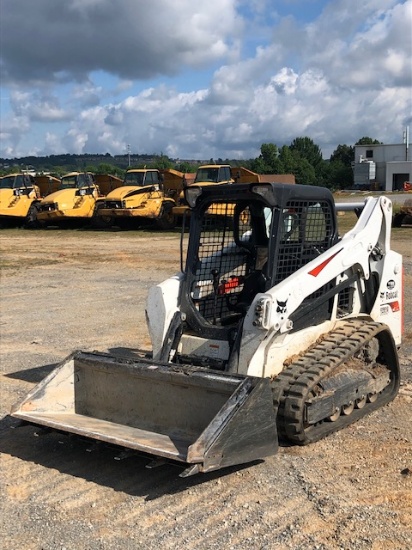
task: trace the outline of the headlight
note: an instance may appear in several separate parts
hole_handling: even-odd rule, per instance
[[[271,186],[267,185],[256,185],[252,187],[252,192],[258,194],[264,198],[266,199],[273,194]]]
[[[191,186],[192,187],[187,187],[185,190],[185,194],[186,200],[190,207],[194,209],[197,200],[199,196],[200,196],[202,192],[202,188],[201,187]]]

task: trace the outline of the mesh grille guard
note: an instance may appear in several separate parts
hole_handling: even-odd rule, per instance
[[[238,325],[256,295],[279,283],[334,244],[337,239],[333,197],[327,189],[312,188],[308,186],[277,184],[259,184],[260,191],[263,187],[263,193],[253,192],[257,185],[234,184],[225,186],[203,187],[191,216],[190,240],[187,259],[185,287],[182,297],[182,309],[186,316],[186,330],[207,338],[228,339],[231,330]]]

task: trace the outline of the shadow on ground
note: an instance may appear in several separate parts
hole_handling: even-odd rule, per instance
[[[44,379],[53,369],[57,367],[58,363],[53,363],[38,367],[22,370],[7,374],[3,375],[7,378],[15,379],[20,380],[27,382],[38,383]]]
[[[153,460],[151,456],[126,451],[122,448],[113,446],[52,430],[48,431],[32,425],[22,423],[7,415],[0,422],[0,452],[10,455],[27,462],[31,462],[61,473],[86,480],[133,496],[144,497],[148,502],[168,494],[176,494],[201,484],[211,482],[217,479],[261,462],[257,460],[253,463],[223,469],[205,474],[200,474],[187,478],[180,478],[179,474],[183,471],[183,466],[170,463],[159,464],[159,467],[148,468]]]

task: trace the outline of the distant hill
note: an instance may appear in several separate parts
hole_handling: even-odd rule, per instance
[[[49,173],[53,175],[62,175],[68,172],[89,170],[98,173],[110,173],[115,175],[122,176],[128,167],[150,167],[162,169],[167,168],[174,168],[184,172],[195,172],[200,164],[212,163],[229,164],[234,167],[239,166],[248,166],[248,161],[221,159],[172,159],[163,154],[119,155],[113,156],[107,153],[105,154],[67,154],[44,156],[30,156],[18,158],[0,158],[0,175],[23,170],[31,170],[38,173]]]
[[[66,171],[83,170],[89,165],[109,164],[125,170],[129,165],[129,157],[127,154],[113,156],[107,153],[105,154],[85,154],[79,155],[71,154],[67,154],[44,156],[30,156],[10,159],[0,158],[0,169],[5,170],[15,167],[19,169],[32,169],[36,171],[48,171],[52,172],[62,168]],[[150,163],[153,159],[155,155],[130,155],[130,165],[138,164],[143,162]]]

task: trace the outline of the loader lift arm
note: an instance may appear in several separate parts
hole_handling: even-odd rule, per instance
[[[391,255],[390,244],[391,212],[391,202],[385,197],[367,199],[363,208],[356,226],[342,237],[335,245],[266,292],[256,300],[254,309],[249,310],[245,320],[245,327],[256,326],[256,322],[261,320],[263,329],[280,331],[282,333],[293,329],[293,316],[306,298],[313,294],[331,281],[335,281],[339,276],[346,273],[348,277],[356,277],[367,282],[372,276],[374,269],[379,269],[378,262]],[[401,258],[395,254],[395,261],[390,263],[388,278],[399,277],[401,273]],[[399,319],[396,327],[394,323],[392,329],[399,340],[400,337],[400,324]],[[287,303],[287,310],[276,308],[275,303]],[[377,295],[371,309],[376,307]],[[263,305],[265,316],[260,313]],[[331,293],[337,293],[335,288]]]
[[[247,267],[251,257],[254,262],[263,243],[253,224],[238,230],[237,210],[247,202],[249,213],[253,218],[252,197],[242,203],[241,193],[233,209],[235,216],[232,248],[225,242],[219,251],[208,248],[210,242],[217,248],[221,237],[215,232],[200,231],[189,259],[204,249],[204,254],[187,267],[181,307],[185,314],[186,333],[183,329],[182,349],[194,347],[196,342],[190,331],[207,338],[217,348],[234,331],[231,348],[223,359],[229,372],[271,377],[275,408],[278,412],[278,431],[292,442],[304,444],[313,441],[352,422],[394,398],[399,387],[399,367],[396,347],[400,344],[402,321],[402,261],[400,256],[390,249],[391,203],[386,197],[372,198],[360,204],[338,206],[343,210],[355,210],[359,218],[354,228],[340,239],[335,233],[334,211],[326,193],[298,188],[298,198],[293,190],[276,187],[272,196],[270,186],[251,186],[251,192],[266,197],[266,206],[271,212],[271,221],[268,227],[267,260],[263,268],[267,288],[263,292],[258,288],[256,266]],[[254,295],[247,305],[243,319],[233,317],[224,310],[228,298],[241,304],[247,280],[252,277],[255,281]],[[219,322],[216,322],[216,288],[223,288],[227,294],[221,304]],[[195,352],[180,355],[187,362],[203,363],[203,357]],[[330,344],[321,344],[314,356],[311,350],[319,339]],[[212,209],[205,195],[203,211]],[[302,353],[297,364],[287,358]],[[320,359],[329,367],[319,370],[317,364]],[[211,271],[220,273],[221,280],[210,277]],[[355,345],[346,349],[346,339],[353,341]],[[305,377],[308,370],[316,383]],[[338,360],[334,360],[332,352],[335,348]],[[209,309],[213,298],[213,316]],[[317,424],[329,421],[320,429]],[[293,391],[300,396],[292,400]],[[242,251],[249,248],[245,258]],[[243,272],[236,271],[244,264]],[[231,317],[237,325],[230,325]],[[340,369],[344,374],[336,376]]]

